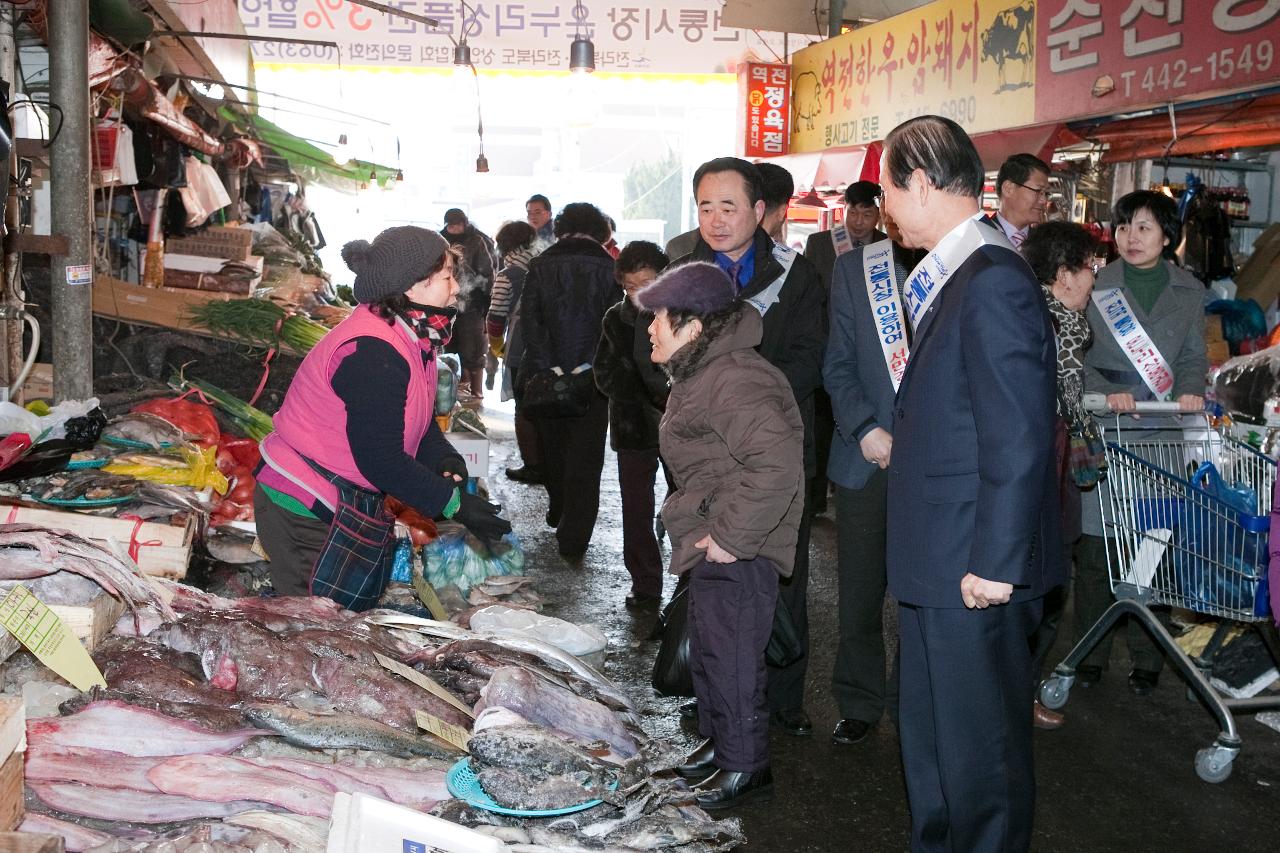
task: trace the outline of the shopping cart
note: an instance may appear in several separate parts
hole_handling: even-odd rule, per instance
[[[1174,414],[1177,404],[1139,403],[1139,417],[1113,415],[1100,421],[1106,443],[1107,479],[1087,500],[1100,501],[1109,574],[1116,600],[1040,687],[1040,704],[1055,710],[1065,706],[1078,666],[1125,614],[1139,620],[1187,683],[1189,693],[1203,701],[1222,729],[1212,745],[1196,752],[1195,771],[1207,783],[1226,780],[1241,744],[1232,714],[1280,707],[1280,698],[1230,698],[1211,686],[1208,673],[1228,631],[1238,622],[1257,625],[1274,657],[1280,652],[1270,625],[1267,584],[1269,512],[1277,462],[1211,427],[1206,417]],[[1206,649],[1194,659],[1185,654],[1151,610],[1151,605],[1169,605],[1222,619]]]

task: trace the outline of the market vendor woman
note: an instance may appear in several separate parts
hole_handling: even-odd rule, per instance
[[[460,489],[467,473],[464,461],[448,442],[433,417],[436,386],[436,353],[448,342],[456,310],[455,259],[441,235],[412,225],[383,230],[372,243],[361,240],[345,244],[341,256],[356,275],[353,293],[360,305],[303,359],[274,422],[276,430],[261,443],[263,462],[253,499],[260,541],[270,558],[270,576],[277,594],[326,596],[355,611],[374,607],[390,577],[394,520],[382,504],[389,495],[429,518],[445,516],[461,523],[482,540],[496,539],[511,530],[492,504]]]

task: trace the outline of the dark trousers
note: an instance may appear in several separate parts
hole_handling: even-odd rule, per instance
[[[467,310],[459,313],[455,319],[450,341],[446,346],[446,352],[459,354],[462,370],[467,371],[483,370],[485,364],[485,354],[488,350],[488,343],[484,325],[485,317],[483,311]]]
[[[807,500],[799,526],[793,571],[790,577],[780,579],[778,583],[778,597],[782,605],[787,608],[804,653],[797,661],[786,667],[768,667],[768,684],[767,691],[769,708],[774,711],[794,710],[802,708],[804,700],[804,686],[808,660],[809,636],[807,617],[807,585],[809,569],[809,548],[812,514]]]
[[[654,492],[659,458],[657,450],[620,450],[616,452],[622,505],[624,565],[631,577],[633,592],[640,595],[660,596],[662,592],[664,566],[654,528],[655,508]]]
[[[558,522],[556,535],[560,551],[567,555],[579,555],[585,551],[591,539],[599,508],[600,480],[604,462],[605,439],[607,431],[607,398],[596,392],[586,415],[570,418],[537,419],[539,451],[542,472],[549,499],[549,516]]]
[[[311,596],[310,585],[315,563],[328,537],[330,525],[317,519],[304,517],[280,507],[268,498],[261,488],[255,488],[253,498],[257,534],[263,549],[269,556],[268,572],[275,592],[283,596]]]
[[[516,440],[518,449],[524,466],[540,471],[540,462],[537,445],[537,430],[536,423],[521,411],[519,403],[517,400],[514,422]]]
[[[1030,666],[1029,636],[1040,619],[1041,601],[1035,600],[980,609],[926,608],[900,604],[901,658],[900,742],[911,815],[911,850],[915,853],[1000,853],[1029,850],[1034,809],[1034,781],[1030,705],[1033,696],[1026,674]]]
[[[1074,624],[1073,641],[1078,643],[1115,600],[1110,584],[1107,564],[1105,539],[1098,536],[1082,535],[1075,545],[1074,602]],[[1133,667],[1157,672],[1163,668],[1163,656],[1140,623],[1131,619],[1124,619],[1126,626],[1126,638]],[[1113,630],[1107,633],[1081,665],[1108,668],[1114,636],[1117,632]]]
[[[687,624],[690,640],[690,670],[698,706],[699,733],[714,743],[717,766],[727,771],[750,772],[768,766],[768,706],[765,694],[765,652],[771,632],[778,591],[776,566],[770,560],[758,559],[722,564],[703,561],[690,571],[689,602]]]
[[[887,707],[894,718],[898,699],[897,672],[886,680],[886,660],[883,635],[883,614],[886,586],[885,546],[887,517],[886,507],[888,475],[886,471],[877,468],[862,489],[847,489],[837,484],[835,498],[837,529],[837,565],[839,637],[832,683],[832,692],[842,719],[856,719],[875,724]]]
[[[809,505],[816,511],[826,508],[829,483],[826,474],[835,427],[831,401],[826,391],[820,388],[814,392],[814,428],[816,471],[808,486]]]

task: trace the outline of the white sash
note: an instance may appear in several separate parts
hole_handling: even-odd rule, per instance
[[[833,226],[831,230],[831,237],[835,253],[837,258],[850,251],[855,247],[847,229],[843,224]]]
[[[968,257],[984,245],[1000,246],[1016,252],[1003,231],[980,223],[983,214],[976,214],[944,236],[910,274],[904,288],[904,298],[908,319],[915,330],[947,281]]]
[[[744,300],[750,304],[758,310],[762,318],[773,305],[777,303],[782,288],[793,264],[797,253],[794,249],[774,242],[772,249],[772,255],[782,267],[782,273],[767,287],[755,295]]]
[[[1092,299],[1114,339],[1157,400],[1165,401],[1170,399],[1174,381],[1173,373],[1168,364],[1136,317],[1121,288],[1093,291]]]
[[[894,269],[892,240],[886,239],[864,247],[862,257],[865,284],[875,326],[891,381],[895,392],[899,389],[906,367],[909,351],[903,320],[903,313],[897,290]]]

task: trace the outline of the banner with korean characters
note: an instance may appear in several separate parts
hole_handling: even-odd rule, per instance
[[[1280,61],[1276,43],[1280,36],[1280,0],[1039,0],[1037,14],[1039,54],[1036,58],[1038,79],[1052,83],[1040,87],[1035,102],[1038,123],[1120,113],[1273,84],[1280,79]]]
[[[568,67],[570,43],[579,31],[594,40],[597,71],[608,72],[692,73],[733,73],[744,56],[770,59],[818,40],[812,36],[784,35],[722,26],[720,0],[669,0],[660,4],[635,0],[583,0],[581,21],[575,17],[575,0],[407,0],[386,0],[389,5],[440,21],[438,28],[385,14],[342,0],[240,0],[240,13],[246,31],[254,36],[297,38],[336,42],[339,47],[253,42],[255,60],[266,63],[397,67],[448,66],[452,64],[452,45],[446,33],[458,36],[464,29],[477,69],[565,71]]]
[[[788,153],[790,109],[790,66],[782,64],[754,63],[748,62],[738,68],[739,95],[738,152],[740,156],[750,159],[778,156]]]

